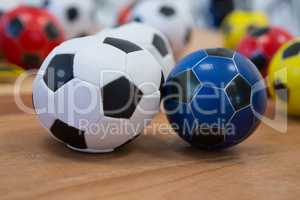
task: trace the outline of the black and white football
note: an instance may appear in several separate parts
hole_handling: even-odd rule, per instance
[[[111,152],[136,138],[159,111],[160,101],[161,67],[157,60],[149,52],[138,45],[127,40],[105,34],[101,36],[93,36],[74,39],[66,42],[55,49],[48,57],[43,64],[34,82],[33,91],[34,106],[39,118],[43,125],[55,139],[65,144],[72,149],[84,152],[96,153]]]

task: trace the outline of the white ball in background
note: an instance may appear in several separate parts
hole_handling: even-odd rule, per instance
[[[114,26],[120,10],[126,5],[129,4],[127,3],[133,1],[131,0],[95,0],[98,6],[96,17],[96,19],[101,26],[102,27],[112,27]]]
[[[132,42],[104,34],[95,36],[86,37],[70,40],[57,47],[47,58],[43,64],[33,84],[33,102],[40,121],[54,139],[65,144],[70,148],[81,152],[98,153],[111,152],[135,139],[159,111],[160,102],[161,66],[149,52]]]
[[[175,66],[175,61],[172,49],[168,40],[160,31],[150,26],[145,24],[132,22],[128,24],[112,30],[109,34],[115,37],[123,39],[128,40],[141,46],[149,51],[157,60],[161,64],[163,77],[162,76],[163,80],[166,80],[172,70]]]
[[[257,0],[253,0],[251,1],[252,9],[254,10],[258,10],[262,11],[268,15],[271,24],[282,27],[288,30],[294,34],[299,36],[300,30],[300,17],[299,12],[300,2],[297,0],[285,1],[275,0],[263,1]]]
[[[0,16],[6,12],[12,9],[13,9],[18,6],[22,4],[23,2],[23,0],[0,0]]]
[[[40,7],[44,5],[47,0],[23,0],[24,4],[32,6]]]
[[[175,2],[171,0],[166,0],[162,1],[158,0],[148,0],[139,2],[133,9],[128,21],[135,21],[147,24],[161,31],[169,40],[174,52],[177,56],[187,46],[190,41],[193,28],[193,19],[190,10],[185,7],[181,7],[180,4]]]
[[[94,0],[45,0],[44,7],[48,10],[54,15],[56,16],[65,29],[66,34],[67,38],[71,38],[89,35],[95,33],[99,28],[96,22],[95,17],[97,9],[97,5]]]

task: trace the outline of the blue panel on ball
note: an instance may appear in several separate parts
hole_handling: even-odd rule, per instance
[[[172,72],[171,71],[171,76],[175,76],[180,73],[187,70],[192,68],[198,63],[206,57],[207,57],[207,53],[205,51],[201,50],[196,52],[195,52],[187,56],[179,62]]]
[[[171,124],[175,129],[176,132],[182,137],[187,140],[189,140],[192,134],[192,132],[193,128],[197,125],[197,121],[195,120],[189,107],[188,104],[185,104],[181,103],[171,100],[165,100],[164,103],[165,110],[168,118]]]
[[[263,81],[261,81],[253,87],[252,92],[252,107],[255,112],[261,115],[263,115],[265,113],[267,106],[267,98],[268,98],[266,89],[265,85]]]
[[[230,124],[232,129],[234,132],[229,131],[227,132],[226,141],[228,144],[232,144],[233,145],[238,143],[244,140],[249,136],[251,135],[255,127],[254,121],[255,123],[255,117],[250,106],[236,113],[232,120]]]
[[[227,124],[235,112],[234,109],[230,103],[228,98],[225,93],[224,90],[205,86],[198,92],[196,97],[193,100],[191,104],[191,108],[194,115],[199,121],[200,124],[212,124],[217,123],[221,125],[223,124]]]
[[[229,59],[220,57],[209,56],[200,63],[194,68],[195,73],[200,81],[201,81],[205,84],[206,83],[212,84],[216,87],[221,88],[225,88],[230,82],[238,73],[237,69],[235,66],[233,61]]]
[[[236,53],[234,57],[234,60],[236,65],[238,69],[240,74],[252,85],[253,85],[258,82],[262,79],[261,75],[257,68],[249,59],[238,53]]]

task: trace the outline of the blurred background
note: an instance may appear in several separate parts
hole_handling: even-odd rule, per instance
[[[174,3],[181,13],[179,17],[188,23],[184,29],[187,33],[192,30],[210,30],[214,32],[220,32],[222,37],[224,37],[224,47],[237,50],[241,41],[249,30],[254,27],[259,28],[268,26],[273,27],[279,27],[294,36],[300,35],[300,15],[298,11],[300,7],[300,2],[297,0],[267,0],[263,1],[259,0],[172,0],[168,3]],[[85,0],[87,1],[74,0],[0,0],[0,15],[5,16],[19,6],[28,5],[44,10],[50,11],[58,22],[56,29],[62,28],[61,39],[52,45],[48,40],[49,49],[39,50],[40,61],[35,64],[39,65],[53,47],[65,40],[78,37],[94,34],[102,30],[108,29],[128,23],[136,20],[132,18],[139,4],[144,1],[154,1],[154,0]],[[8,41],[5,46],[4,42],[0,50],[4,51],[4,56],[11,63],[26,69],[28,68],[26,63],[18,62],[14,59],[9,58],[8,54],[15,54],[15,49],[22,46],[24,52],[18,53],[24,58],[23,54],[29,52],[18,38],[11,40],[1,36],[2,41]],[[175,31],[170,29],[171,26],[177,28],[176,22],[165,21],[169,27],[156,27],[165,34],[172,43],[182,40],[182,36],[171,33]],[[147,20],[156,18],[156,14],[154,10],[148,9]],[[181,47],[176,48],[172,45],[175,54],[179,53],[183,56]],[[11,16],[2,21],[8,24],[12,22]],[[170,40],[170,35],[174,36],[175,41]],[[32,22],[28,22],[28,27],[33,26]],[[15,46],[8,45],[8,42],[13,42]],[[156,1],[167,2],[169,0],[156,0]],[[35,62],[32,58],[29,64]],[[30,58],[38,56],[33,56],[31,51]],[[22,13],[15,13],[21,17]],[[162,29],[169,29],[169,36],[167,31]],[[177,22],[183,24],[179,19]],[[3,23],[3,27],[8,26]],[[21,28],[11,24],[16,28]],[[6,29],[1,32],[7,32]],[[160,26],[158,22],[156,26]],[[10,50],[7,50],[9,46]]]
[[[290,31],[295,34],[299,34],[300,30],[300,18],[299,14],[300,2],[297,0],[267,0],[263,1],[259,0],[173,0],[178,2],[181,6],[190,9],[193,14],[196,24],[201,27],[209,27],[217,25],[220,25],[222,19],[233,10],[236,9],[248,10],[250,11],[257,10],[262,11],[269,16],[270,20],[272,24],[284,27]],[[110,26],[114,23],[120,9],[126,5],[131,0],[97,0],[99,7],[98,17],[100,21],[104,26]],[[40,0],[30,0],[36,3]]]
[[[221,19],[233,10],[239,9],[252,11],[253,10],[257,10],[262,11],[269,16],[270,20],[273,25],[283,26],[290,31],[295,34],[299,34],[300,30],[300,18],[299,14],[300,2],[297,0],[267,0],[263,1],[259,0],[173,0],[178,2],[182,7],[186,7],[192,11],[196,24],[201,27],[214,26],[216,22],[213,20],[219,20],[215,18]],[[131,0],[96,0],[99,6],[99,10],[98,15],[100,21],[103,25],[108,26],[112,25],[117,17],[119,10]],[[36,3],[41,0],[30,0]]]
[[[270,20],[271,24],[283,27],[295,34],[299,34],[299,11],[300,2],[296,0],[267,0],[265,1],[257,0],[202,0],[196,1],[190,0],[190,2],[196,4],[193,8],[195,8],[193,12],[198,25],[201,26],[205,26],[214,25],[214,21],[220,14],[215,11],[219,9],[223,11],[221,11],[221,15],[224,14],[223,17],[231,11],[231,9],[246,10],[252,11],[256,10],[261,11],[268,15]]]
[[[259,0],[173,0],[178,2],[181,6],[189,9],[193,14],[196,24],[201,27],[214,26],[220,23],[219,21],[234,9],[253,10],[258,10],[262,11],[268,15],[272,24],[282,26],[295,34],[299,34],[300,30],[300,18],[299,14],[300,2],[297,0],[267,0],[263,1]],[[113,26],[120,10],[134,0],[95,0],[98,6],[97,11],[97,21],[103,26]],[[48,0],[0,0],[0,10],[12,8],[22,2],[38,6],[42,5]]]

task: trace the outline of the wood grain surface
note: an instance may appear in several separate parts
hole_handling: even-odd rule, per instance
[[[0,200],[21,199],[70,199],[74,200],[93,199],[127,199],[132,200],[151,199],[186,199],[191,200],[230,199],[247,199],[297,200],[300,196],[300,121],[294,118],[289,121],[288,133],[284,134],[279,133],[265,125],[261,125],[254,135],[242,144],[234,148],[219,152],[203,152],[192,148],[181,140],[170,129],[158,130],[158,126],[168,122],[163,114],[159,114],[141,137],[123,149],[113,153],[104,155],[94,155],[78,153],[70,150],[50,139],[46,131],[42,128],[34,115],[24,114],[15,106],[13,95],[9,91],[9,86],[4,86],[0,96]],[[205,31],[196,31],[192,45],[186,53],[201,48],[221,46],[221,39],[218,34]],[[30,105],[31,94],[30,90],[24,89],[22,96]]]

